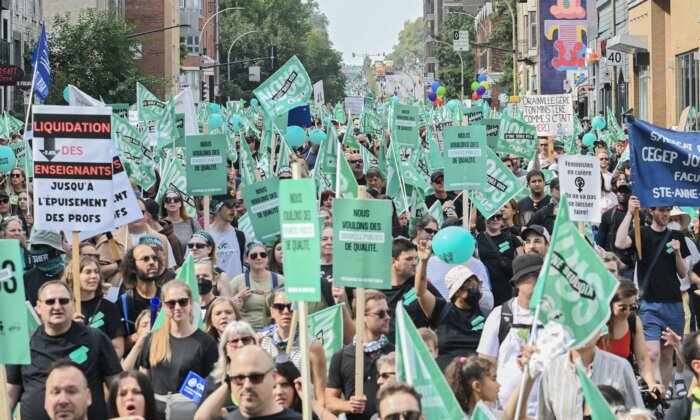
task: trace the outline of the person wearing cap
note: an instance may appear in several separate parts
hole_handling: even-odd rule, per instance
[[[513,274],[510,280],[510,285],[518,290],[518,294],[493,310],[489,315],[486,321],[477,350],[478,356],[490,359],[497,367],[497,382],[502,385],[499,394],[499,401],[504,406],[521,381],[522,373],[517,363],[524,345],[528,343],[534,319],[529,307],[537,279],[544,262],[542,257],[537,254],[523,254],[514,259],[512,265]],[[528,400],[527,416],[534,417],[536,412],[538,395],[538,380]],[[538,322],[538,329],[543,327]]]
[[[449,289],[448,299],[437,297],[427,289],[428,285],[426,276],[427,268],[427,262],[431,255],[431,241],[421,240],[418,246],[418,253],[419,261],[414,283],[415,291],[420,308],[428,320],[428,326],[434,330],[438,337],[438,356],[436,360],[442,370],[456,357],[468,356],[476,350],[479,342],[484,324],[484,318],[479,307],[479,301],[482,295],[482,280],[472,271],[464,265],[458,265],[449,270],[445,276],[445,282]]]
[[[440,201],[443,209],[443,214],[445,219],[449,217],[458,218],[463,215],[462,202],[463,204],[462,197],[457,197],[454,192],[445,190],[444,181],[444,172],[441,170],[436,170],[431,175],[431,185],[434,191],[433,194],[426,195],[425,200],[425,204],[429,210],[436,201]]]
[[[518,201],[517,208],[521,219],[519,224],[527,225],[535,212],[549,203],[551,199],[550,195],[547,195],[545,191],[545,177],[543,172],[539,170],[531,170],[526,177],[527,185],[530,190],[530,194]]]
[[[615,192],[618,204],[607,210],[603,213],[595,237],[596,244],[607,251],[614,252],[628,268],[621,273],[625,277],[631,278],[634,261],[633,250],[621,250],[615,247],[615,239],[618,229],[626,214],[631,193],[631,188],[624,178],[622,181],[613,183],[613,189]]]
[[[543,259],[546,255],[548,250],[550,238],[550,234],[548,230],[542,226],[533,224],[526,229],[521,233],[521,237],[523,240],[525,253],[539,254]]]
[[[32,234],[29,241],[29,252],[34,267],[24,273],[25,296],[32,306],[36,306],[39,290],[44,283],[61,278],[64,272],[66,265],[64,258],[63,242],[60,233],[56,231],[44,230],[35,230]]]
[[[0,189],[0,220],[12,216],[10,200],[10,196],[4,189]]]
[[[162,241],[158,238],[150,234],[146,234],[139,239],[139,244],[145,244],[152,248],[161,260],[161,261],[165,261],[166,255]],[[175,271],[167,267],[163,264],[159,264],[158,279],[156,280],[158,285],[162,285],[176,277]]]
[[[236,198],[236,191],[231,188],[227,188],[227,194],[212,197],[211,210],[214,216],[209,228],[209,233],[216,244],[216,252],[217,256],[216,267],[224,271],[231,280],[243,272],[243,251],[246,244],[246,239],[244,233],[233,227],[232,223],[236,220],[236,205],[238,201]]]
[[[558,138],[553,142],[553,150],[554,154],[553,157],[555,161],[550,165],[548,169],[559,172],[559,158],[565,154],[565,143]]]
[[[148,226],[155,231],[166,237],[170,248],[175,259],[176,266],[181,266],[184,260],[184,252],[186,248],[180,241],[175,232],[173,222],[165,218],[160,218],[160,208],[158,204],[155,200],[149,198],[144,200],[145,207],[148,215],[145,219]],[[198,223],[194,222],[197,225],[198,227]],[[194,220],[192,217],[190,220]]]

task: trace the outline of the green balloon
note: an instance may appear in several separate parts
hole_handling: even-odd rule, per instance
[[[471,84],[471,90],[475,92],[478,88],[480,86],[479,82],[476,82],[476,81]]]
[[[445,94],[446,90],[447,89],[443,86],[440,86],[437,90],[436,92],[439,97],[443,96]]]

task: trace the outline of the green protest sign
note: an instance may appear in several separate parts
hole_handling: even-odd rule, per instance
[[[343,325],[342,316],[343,304],[337,304],[309,315],[308,317],[309,333],[322,343],[326,357],[327,370],[329,369],[332,356],[343,347]],[[285,275],[285,285],[288,280]]]
[[[280,68],[264,82],[260,84],[258,88],[253,91],[259,101],[260,105],[269,115],[276,116],[288,111],[296,107],[304,105],[310,98],[313,91],[313,88],[307,73],[299,59],[294,55]]]
[[[208,196],[212,195],[225,194],[227,190],[226,173],[226,140],[224,134],[216,134],[214,135],[198,135],[186,137],[186,178],[187,194],[191,196]]]
[[[445,154],[444,163],[444,175],[445,189],[449,191],[458,190],[480,190],[487,187],[487,179],[486,172],[487,166],[485,157],[488,148],[486,144],[486,127],[479,125],[472,125],[468,126],[451,126],[444,129],[444,137]]]
[[[487,149],[486,158],[486,166],[487,186],[484,190],[476,191],[470,191],[469,196],[470,200],[482,214],[487,219],[498,212],[504,204],[516,195],[523,187],[511,170],[505,166],[498,157],[491,149]]]
[[[128,113],[130,109],[130,105],[127,103],[116,103],[114,104],[107,104],[106,106],[110,107],[112,108],[112,112],[113,114],[125,119],[128,119]]]
[[[10,148],[13,150],[16,160],[16,166],[22,168],[29,177],[33,177],[33,158],[31,150],[29,150],[29,154],[27,156],[27,148],[28,142],[26,141],[10,144]],[[27,163],[30,165],[27,167]]]
[[[183,113],[175,113],[175,128],[176,138],[184,138],[185,136],[185,114]]]
[[[536,128],[519,120],[503,116],[501,121],[498,132],[499,139],[494,151],[500,153],[514,154],[518,156],[530,159],[536,150],[538,141]]]
[[[279,185],[279,212],[282,237],[281,242],[285,260],[289,267],[296,269],[287,271],[284,284],[287,298],[293,301],[302,301],[317,302],[321,300],[320,279],[320,239],[316,201],[316,191],[313,179],[299,179],[295,180],[286,180]]]
[[[475,124],[479,121],[483,119],[483,107],[463,107],[463,115],[467,118],[468,124]]]
[[[21,260],[19,240],[0,240],[0,323],[1,327],[0,332],[0,364],[31,364],[27,312],[25,308],[25,296],[23,276],[23,268]]]
[[[392,137],[400,146],[413,149],[418,145],[419,137],[419,126],[418,122],[419,108],[407,105],[393,104],[393,111]]]
[[[534,312],[539,305],[539,321],[543,323],[554,322],[561,324],[571,342],[571,348],[577,348],[586,343],[596,334],[610,316],[610,303],[618,286],[619,282],[607,269],[600,258],[579,232],[570,219],[569,208],[566,195],[562,194],[551,242],[558,244],[549,248],[535,287],[529,309]]]
[[[391,220],[392,209],[390,200],[364,200],[336,198],[333,203],[333,238],[334,284],[340,286],[358,287],[384,289],[391,287],[391,256],[392,240],[391,229],[392,225]]]
[[[417,330],[410,317],[406,312],[403,305],[398,305],[396,313],[396,374],[397,380],[413,385],[421,396],[422,407],[426,419],[463,420],[464,415],[454,394],[447,383],[435,360]]]
[[[256,238],[265,243],[273,241],[280,233],[279,200],[278,194],[280,181],[278,177],[271,177],[273,178],[247,185],[242,188],[242,194]]]
[[[486,118],[478,121],[477,120],[477,124],[482,125],[486,127],[486,133],[487,143],[489,148],[494,149],[498,144],[498,138],[500,123],[501,119]]]

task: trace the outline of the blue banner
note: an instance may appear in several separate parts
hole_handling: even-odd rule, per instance
[[[700,132],[679,132],[662,128],[635,118],[634,121],[628,124],[632,186],[633,194],[637,196],[642,207],[671,206],[697,206],[700,202]]]
[[[45,25],[42,23],[42,29],[38,44],[32,58],[34,77],[33,75],[34,81],[33,86],[34,92],[40,100],[43,103],[48,95],[51,82],[50,77],[49,51],[45,29]]]

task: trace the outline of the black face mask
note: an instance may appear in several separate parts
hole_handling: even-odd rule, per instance
[[[208,280],[199,280],[198,283],[198,288],[200,296],[205,295],[211,292],[213,288],[213,282]]]
[[[466,289],[468,294],[467,299],[466,297],[465,301],[471,308],[476,308],[482,296],[482,292],[480,288],[478,287],[470,287]]]

